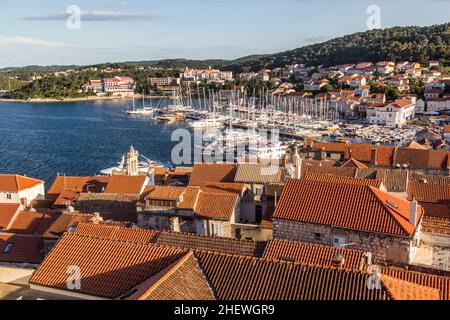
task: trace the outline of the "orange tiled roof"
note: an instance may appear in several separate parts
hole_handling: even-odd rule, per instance
[[[53,205],[56,206],[65,206],[69,205],[72,206],[79,196],[79,193],[70,190],[66,190],[62,192],[61,192],[54,202]]]
[[[428,148],[424,146],[413,140],[408,146],[408,148],[415,149],[423,150],[427,150]]]
[[[414,199],[421,202],[440,203],[450,203],[450,185],[440,185],[427,183],[415,182],[409,182],[407,191],[408,195],[408,199]]]
[[[360,271],[362,270],[364,261],[364,252],[362,251],[345,248],[341,248],[322,245],[299,242],[295,241],[275,240],[270,240],[264,252],[263,258],[269,259],[293,261],[308,265],[327,267],[334,267],[333,259],[337,254],[342,255],[345,259],[345,264],[341,267],[347,270]]]
[[[244,183],[230,183],[212,182],[208,182],[210,183],[205,183],[201,186],[201,190],[204,192],[221,193],[234,193],[240,195],[245,191],[246,187]]]
[[[301,174],[303,178],[306,173],[316,173],[336,176],[351,177],[355,177],[357,168],[351,167],[345,167],[323,166],[319,166],[315,165],[311,166],[308,163],[304,164],[302,162],[302,167]]]
[[[192,172],[190,178],[189,182],[189,186],[200,186],[207,182],[234,182],[234,178],[236,173],[236,166],[233,164],[205,164],[194,164]]]
[[[89,222],[94,218],[94,214],[88,214],[77,212],[62,212],[59,216],[44,233],[42,236],[47,239],[57,239],[70,229],[69,228],[77,225],[82,222]]]
[[[182,202],[178,205],[178,208],[183,209],[187,209],[194,210],[195,207],[200,193],[200,188],[194,187],[187,187],[184,193],[183,194],[183,198]]]
[[[185,249],[215,252],[219,252],[237,255],[252,256],[262,256],[266,243],[261,241],[243,240],[238,240],[231,238],[201,235],[186,233],[162,231],[156,240],[156,244],[163,245],[174,246]]]
[[[346,167],[363,168],[368,168],[368,167],[359,161],[353,158],[351,158],[345,162],[341,167]]]
[[[307,180],[316,181],[320,181],[332,183],[345,184],[349,184],[362,185],[371,186],[379,189],[382,185],[382,181],[375,179],[362,179],[343,176],[330,175],[317,173],[307,172],[303,179]]]
[[[423,217],[422,226],[422,232],[434,234],[439,234],[441,235],[450,236],[450,217],[448,218],[443,218],[428,216],[427,215]]]
[[[37,264],[41,262],[43,258],[43,254],[41,253],[42,245],[40,237],[36,236],[22,235],[10,233],[0,233],[0,262],[21,263],[28,263]],[[5,249],[8,244],[12,244],[11,252],[7,253],[5,251]]]
[[[384,289],[380,290],[369,290],[366,284],[369,275],[365,273],[319,267],[307,266],[295,263],[254,258],[202,252],[195,254],[201,263],[203,270],[215,292],[216,296],[219,300],[383,300],[388,299],[387,293]]]
[[[108,183],[104,191],[105,193],[126,194],[140,194],[144,189],[145,184],[147,177],[145,176],[130,176],[114,175],[109,178]]]
[[[191,251],[172,266],[167,272],[148,288],[144,294],[138,297],[138,300],[214,300],[215,298],[214,294],[196,258]]]
[[[20,204],[12,204],[0,203],[0,229],[4,229],[7,228],[7,227],[14,216],[18,211],[20,207]]]
[[[48,197],[56,199],[63,191],[71,191],[75,193],[90,192],[102,192],[108,183],[109,177],[95,176],[84,176],[80,177],[74,176],[57,176],[54,181],[47,193]]]
[[[46,212],[42,212],[20,211],[15,215],[7,229],[8,231],[12,233],[40,235],[44,234],[46,230],[50,227],[59,215],[59,213],[50,211]]]
[[[434,288],[439,289],[440,293],[440,298],[443,300],[450,300],[450,277],[441,276],[425,273],[418,272],[396,268],[380,267],[381,274],[397,278],[406,281],[420,285]]]
[[[43,181],[23,176],[19,175],[9,174],[0,174],[0,191],[13,192],[17,192],[25,190],[44,183]]]
[[[438,289],[433,288],[420,285],[404,281],[399,279],[384,275],[381,275],[382,284],[390,297],[394,300],[440,300],[440,293]]]
[[[155,242],[159,234],[159,231],[142,229],[128,228],[120,226],[102,224],[84,223],[79,223],[76,228],[75,233],[79,235],[97,237],[117,241],[121,241],[137,243],[142,244],[147,244]]]
[[[407,164],[410,168],[414,169],[427,168],[432,169],[436,169],[447,168],[447,156],[448,152],[444,150],[426,150],[403,148],[397,148],[395,154],[393,162],[395,164]]]
[[[410,176],[410,181],[413,182],[421,182],[425,183],[441,185],[445,186],[446,185],[450,185],[450,176],[437,175],[423,174],[412,173]]]
[[[186,191],[186,187],[164,186],[153,186],[149,188],[149,191],[146,191],[146,195],[145,198],[148,199],[169,200],[176,200]]]
[[[444,218],[446,219],[450,218],[450,203],[440,203],[420,202],[419,200],[419,204],[424,208],[425,216],[432,217],[440,218]]]
[[[274,166],[266,165],[255,163],[238,163],[236,174],[234,180],[235,182],[252,183],[273,183],[282,182],[284,179],[283,174],[283,170],[278,166]]]
[[[215,220],[222,220],[229,221],[236,207],[239,197],[238,195],[229,193],[211,193],[201,192],[198,198],[197,203],[195,208],[195,212],[198,216],[207,218]]]
[[[410,210],[409,202],[395,197],[375,188],[368,186],[329,183],[323,182],[291,179],[286,184],[274,214],[274,218],[326,225],[343,228],[403,236],[411,236],[417,227],[409,222]],[[418,222],[423,209],[418,205]]]
[[[137,285],[158,273],[182,257],[187,252],[173,247],[160,247],[152,245],[145,245],[138,243],[113,240],[71,233],[66,233],[55,246],[30,279],[31,284],[63,290],[67,290],[67,271],[70,266],[79,266],[81,273],[81,288],[72,291],[79,293],[106,298],[114,298],[124,294]]]
[[[367,144],[349,144],[349,148],[346,152],[345,157],[346,159],[353,158],[361,162],[367,163],[371,163],[371,150],[376,148],[376,160],[378,165],[383,166],[388,166],[392,163],[392,159],[394,155],[394,147],[384,146],[375,146]]]

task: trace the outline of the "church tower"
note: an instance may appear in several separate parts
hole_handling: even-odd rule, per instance
[[[126,158],[126,175],[133,176],[135,176],[139,174],[138,167],[138,157],[139,153],[135,150],[133,146],[131,146]]]

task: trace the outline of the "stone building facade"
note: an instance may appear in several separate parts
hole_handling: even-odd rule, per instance
[[[274,219],[274,226],[273,233],[274,239],[289,240],[320,244],[334,246],[342,245],[349,248],[370,252],[372,257],[372,261],[376,263],[389,262],[393,262],[403,264],[409,264],[414,258],[419,244],[421,231],[419,226],[412,237],[405,237],[340,228],[335,228],[330,226],[303,222],[280,219]]]

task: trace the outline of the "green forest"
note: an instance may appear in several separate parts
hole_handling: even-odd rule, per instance
[[[289,64],[300,63],[317,66],[321,65],[328,66],[347,63],[357,63],[363,61],[377,62],[383,60],[391,60],[395,62],[403,60],[417,61],[426,66],[428,60],[439,59],[442,65],[441,71],[448,72],[450,67],[450,23],[426,27],[396,27],[387,29],[362,32],[333,39],[322,43],[310,45],[292,50],[270,55],[253,55],[234,60],[205,60],[169,59],[157,61],[147,61],[101,64],[92,66],[100,70],[106,67],[121,68],[122,72],[115,74],[103,74],[98,72],[84,71],[60,77],[53,75],[54,71],[63,70],[63,66],[11,68],[0,70],[0,90],[7,90],[9,86],[8,80],[11,76],[15,80],[10,82],[13,91],[6,95],[11,98],[23,99],[36,98],[54,98],[77,97],[87,95],[80,92],[81,86],[89,80],[120,75],[132,76],[136,81],[136,91],[149,93],[151,89],[148,84],[148,77],[178,76],[177,68],[192,67],[205,68],[209,66],[237,72],[259,71],[264,68],[284,67]],[[43,79],[30,82],[24,82],[33,72],[46,73]],[[395,91],[373,87],[374,90],[388,90],[390,95],[395,96]],[[152,66],[160,69],[143,69],[138,67]],[[70,66],[73,70],[80,70],[80,67]]]

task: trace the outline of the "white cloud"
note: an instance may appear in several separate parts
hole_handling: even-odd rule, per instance
[[[23,45],[27,46],[46,47],[66,47],[67,45],[63,43],[47,41],[45,40],[19,36],[9,37],[0,36],[0,44],[9,45]]]
[[[94,10],[90,11],[81,11],[81,17],[82,21],[137,21],[152,20],[156,20],[160,19],[160,16],[155,14],[133,13],[125,13],[110,11],[97,11]],[[69,14],[65,13],[57,13],[59,14],[54,14],[34,16],[29,16],[23,17],[24,20],[35,21],[57,21],[66,20],[69,18]]]

